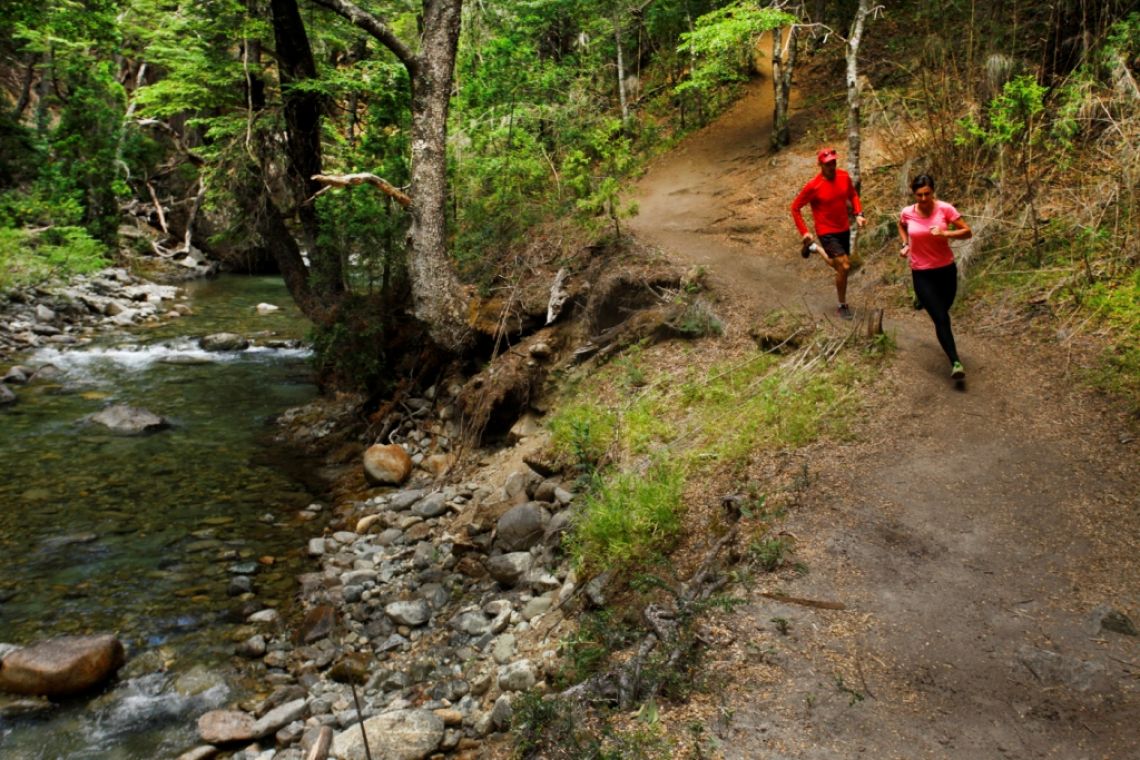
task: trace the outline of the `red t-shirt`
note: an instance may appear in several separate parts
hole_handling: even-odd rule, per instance
[[[809,232],[800,210],[805,205],[810,204],[816,235],[824,235],[844,232],[850,229],[848,202],[856,215],[862,213],[861,202],[848,173],[837,168],[834,180],[829,181],[819,173],[803,187],[791,204],[791,213],[801,236]]]
[[[936,199],[931,216],[924,216],[917,210],[917,204],[905,207],[900,213],[900,221],[907,233],[909,240],[909,250],[908,257],[911,269],[918,270],[932,269],[947,266],[954,262],[954,258],[947,238],[931,236],[930,230],[936,226],[945,231],[951,223],[961,218],[961,214],[950,204]]]

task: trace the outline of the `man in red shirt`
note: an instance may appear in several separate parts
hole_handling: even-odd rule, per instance
[[[821,172],[806,183],[791,204],[792,217],[803,238],[805,257],[813,239],[801,212],[803,205],[810,205],[821,256],[834,271],[838,302],[837,314],[845,320],[853,316],[846,302],[847,279],[850,266],[850,210],[855,213],[856,222],[861,229],[865,223],[859,196],[847,172],[837,168],[837,151],[833,148],[822,148],[817,155]]]

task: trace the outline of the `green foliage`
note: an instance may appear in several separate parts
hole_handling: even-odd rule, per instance
[[[626,136],[621,120],[613,119],[589,131],[582,147],[569,152],[564,163],[564,173],[567,184],[575,193],[577,210],[588,225],[594,219],[604,216],[612,224],[615,237],[620,236],[620,219],[635,215],[637,211],[636,202],[622,202],[623,181],[634,165],[635,160],[630,139]]]
[[[750,544],[749,551],[755,561],[761,569],[767,572],[773,572],[784,564],[786,558],[792,547],[792,540],[786,537],[776,536],[778,537],[758,539]]]
[[[57,226],[38,231],[0,227],[0,291],[19,286],[39,283],[55,278],[95,271],[108,265],[103,244],[92,238],[84,228],[75,226]]]
[[[1098,364],[1088,371],[1088,378],[1095,386],[1128,400],[1134,414],[1140,413],[1140,307],[1140,270],[1133,270],[1130,278],[1114,281],[1097,282],[1081,292],[1083,311],[1090,314],[1098,325],[1106,328],[1118,337],[1105,348]]]
[[[552,758],[583,759],[600,757],[600,743],[591,731],[579,721],[577,708],[573,704],[561,699],[546,697],[536,692],[527,692],[513,705],[511,731],[514,741],[514,750],[512,756],[521,760],[533,758]]]
[[[1006,83],[1001,93],[988,104],[985,122],[980,122],[971,117],[965,118],[961,123],[962,128],[970,135],[990,147],[1024,146],[1026,142],[1035,143],[1040,139],[1039,122],[1044,109],[1044,98],[1048,88],[1039,84],[1033,76],[1021,75]]]
[[[645,473],[622,473],[605,480],[589,495],[574,522],[574,528],[568,542],[576,561],[587,567],[600,569],[628,567],[651,559],[671,547],[679,533],[684,506],[682,498],[685,479],[682,468],[675,463],[660,462],[649,466]]]
[[[364,296],[348,296],[342,304],[339,320],[327,325],[315,325],[311,337],[314,365],[322,381],[335,385],[364,388],[372,392],[382,391],[389,380],[386,346],[386,330],[391,323],[389,311],[392,307],[379,298]]]
[[[251,16],[245,3],[238,0],[208,0],[172,14],[160,5],[143,6],[134,21],[139,29],[141,52],[146,60],[164,72],[162,77],[135,92],[135,101],[142,115],[162,119],[189,114],[194,123],[203,124],[214,118],[235,118],[244,123],[246,117],[247,77],[264,77],[264,62],[243,60],[232,51],[239,40],[272,40],[272,32],[265,21]],[[208,156],[212,153],[212,145],[202,146]]]
[[[586,613],[580,618],[577,630],[559,643],[564,665],[558,677],[559,684],[564,687],[581,682],[602,671],[608,663],[611,653],[618,651],[637,638],[637,632],[618,617],[613,611],[605,609]]]
[[[84,3],[62,2],[32,6],[19,4],[8,21],[10,54],[35,63],[41,85],[23,125],[6,115],[0,127],[0,147],[18,152],[0,159],[0,181],[20,182],[19,191],[36,197],[28,202],[6,198],[8,210],[22,206],[24,211],[7,214],[6,223],[17,227],[28,223],[26,212],[34,205],[38,216],[51,218],[50,224],[81,225],[87,233],[60,232],[61,242],[33,243],[38,250],[57,249],[78,252],[63,258],[78,261],[89,255],[80,239],[89,236],[109,246],[115,242],[118,220],[118,199],[125,193],[124,172],[118,160],[121,126],[125,108],[124,90],[117,80],[117,63],[113,59],[118,41],[118,4],[103,0]]]
[[[713,311],[710,303],[706,300],[701,298],[689,297],[684,311],[679,319],[675,322],[674,327],[686,337],[695,338],[722,335],[724,330],[723,324]]]
[[[617,419],[616,414],[594,403],[577,403],[560,408],[552,417],[549,424],[552,435],[552,442],[557,452],[568,457],[583,472],[592,472],[601,464],[613,442]]]
[[[865,350],[868,355],[879,358],[885,358],[892,355],[897,351],[898,345],[893,333],[884,331],[873,336],[867,343]]]
[[[763,7],[753,0],[739,0],[697,18],[692,31],[681,33],[678,52],[690,55],[694,60],[689,77],[676,87],[676,93],[683,94],[690,91],[709,92],[730,82],[741,81],[746,77],[752,62],[757,40],[764,33],[796,22],[795,16],[769,7]]]
[[[582,708],[575,703],[555,697],[545,697],[533,692],[523,696],[513,706],[512,733],[515,744],[512,757],[524,760],[664,760],[673,756],[672,748],[664,733],[655,704],[651,701],[639,711],[636,723],[626,730],[618,731],[608,725],[588,725],[581,716]]]
[[[323,221],[322,232],[318,242],[323,250],[334,251],[343,257],[350,288],[356,295],[393,297],[409,288],[404,241],[409,217],[400,206],[379,191],[371,188],[360,188],[342,196],[326,195],[318,199],[318,208]]]
[[[790,375],[771,371],[776,359],[762,354],[748,362],[728,368],[713,368],[708,372],[696,373],[679,386],[680,404],[695,418],[701,420],[703,450],[693,452],[691,456],[715,459],[737,467],[743,465],[755,450],[762,447],[802,445],[825,433],[844,435],[850,414],[851,383],[855,373],[854,366],[839,363],[823,372]]]
[[[38,167],[42,162],[41,147],[36,140],[34,131],[19,123],[17,119],[5,109],[0,111],[0,188],[19,185],[33,180]]]

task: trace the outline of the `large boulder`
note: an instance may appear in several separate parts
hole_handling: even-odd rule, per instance
[[[504,552],[526,551],[543,539],[550,516],[540,503],[531,501],[515,507],[504,513],[497,523],[495,545]]]
[[[372,483],[383,485],[398,485],[403,483],[411,473],[412,467],[411,459],[405,450],[397,444],[374,444],[365,451],[363,457],[363,466],[366,478]]]
[[[0,690],[17,694],[62,697],[83,693],[103,684],[126,662],[123,644],[113,635],[64,637],[49,640],[10,652],[0,662]]]
[[[118,404],[106,408],[90,417],[90,421],[104,426],[116,433],[127,435],[138,435],[160,430],[169,426],[169,422],[164,418],[143,409],[123,404]]]
[[[373,760],[421,760],[432,754],[442,742],[444,733],[444,721],[432,712],[425,710],[407,709],[383,713],[366,720],[363,725]],[[365,760],[366,756],[360,725],[354,725],[335,735],[330,756],[346,760]]]
[[[248,348],[250,344],[249,340],[243,336],[233,333],[227,333],[223,332],[205,336],[199,339],[198,344],[200,348],[206,351],[242,351]]]

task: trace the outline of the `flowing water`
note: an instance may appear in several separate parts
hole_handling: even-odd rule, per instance
[[[315,397],[306,351],[287,340],[302,338],[306,327],[278,279],[229,277],[187,285],[194,315],[73,350],[43,349],[20,361],[33,367],[49,363],[61,370],[54,379],[18,388],[19,402],[0,411],[0,642],[26,644],[56,636],[95,632],[116,632],[137,664],[150,659],[151,667],[130,669],[101,696],[80,698],[24,717],[0,716],[0,757],[10,760],[41,758],[172,758],[194,745],[196,715],[243,695],[233,657],[234,639],[252,633],[242,625],[250,603],[231,588],[239,575],[250,579],[258,605],[285,607],[294,590],[296,574],[307,569],[302,551],[315,526],[296,517],[313,499],[283,460],[295,460],[269,446],[270,417]],[[112,402],[141,407],[171,420],[170,429],[144,436],[117,436],[84,420]],[[257,348],[241,352],[208,353],[197,349],[196,337],[218,331],[237,332],[279,348]],[[257,302],[275,303],[281,310],[265,317],[255,313]]]

